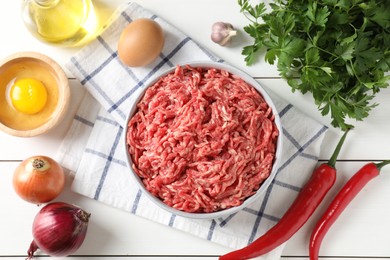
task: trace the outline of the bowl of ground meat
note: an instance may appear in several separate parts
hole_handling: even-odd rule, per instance
[[[144,90],[140,93],[128,114],[124,141],[129,171],[134,177],[141,190],[155,203],[162,208],[176,215],[189,218],[210,219],[226,216],[237,212],[260,198],[274,178],[278,168],[280,156],[282,149],[281,122],[274,104],[265,90],[252,77],[230,65],[214,62],[195,62],[176,66],[158,75],[149,81]]]

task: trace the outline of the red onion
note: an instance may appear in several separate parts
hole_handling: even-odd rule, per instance
[[[38,248],[50,256],[67,256],[73,253],[80,248],[85,238],[87,230],[90,214],[86,212],[82,209],[76,206],[61,202],[52,202],[43,207],[36,216],[33,223],[33,235],[34,239],[31,244],[28,250],[28,259],[33,259],[34,253]]]

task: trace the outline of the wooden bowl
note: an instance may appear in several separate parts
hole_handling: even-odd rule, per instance
[[[69,105],[70,95],[70,91],[68,79],[66,75],[62,69],[55,61],[43,54],[34,52],[18,52],[7,57],[0,61],[0,130],[13,136],[26,137],[36,136],[47,132],[59,123],[63,118]],[[43,109],[35,114],[27,114],[19,111],[13,107],[9,97],[10,86],[17,78],[30,78],[39,80],[43,83],[47,92],[47,100]]]

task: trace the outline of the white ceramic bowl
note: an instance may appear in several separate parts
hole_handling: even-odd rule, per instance
[[[189,62],[180,66],[189,65],[192,67],[197,67],[214,68],[228,71],[229,72],[240,77],[250,85],[252,86],[260,93],[271,108],[275,117],[275,123],[279,131],[279,137],[277,140],[277,148],[272,170],[269,176],[261,185],[255,194],[247,198],[241,205],[234,207],[210,213],[190,213],[179,210],[167,205],[161,200],[150,193],[145,187],[141,179],[134,171],[132,167],[132,159],[128,151],[128,147],[126,137],[126,133],[123,139],[124,147],[127,158],[127,162],[130,174],[135,178],[136,182],[145,195],[149,198],[157,205],[163,209],[176,215],[189,218],[200,219],[215,219],[235,213],[251,204],[258,199],[267,189],[274,178],[278,169],[280,158],[282,151],[282,139],[281,135],[282,131],[281,123],[278,112],[272,100],[265,90],[260,86],[258,82],[249,75],[242,71],[232,66],[226,64],[214,62]],[[148,81],[144,90],[140,92],[136,98],[136,102],[132,106],[127,117],[126,122],[128,122],[137,110],[137,103],[140,101],[148,87],[153,85],[158,79],[174,71],[176,67],[173,67],[160,74],[156,75]],[[129,131],[126,123],[125,133]]]

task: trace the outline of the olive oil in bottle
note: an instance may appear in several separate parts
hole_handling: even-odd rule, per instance
[[[77,46],[86,43],[96,35],[98,27],[98,22],[91,0],[23,0],[22,13],[23,20],[26,26],[33,35],[42,41],[56,45],[69,46]]]

